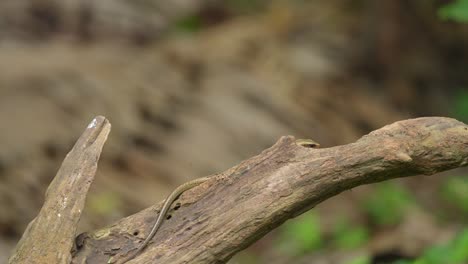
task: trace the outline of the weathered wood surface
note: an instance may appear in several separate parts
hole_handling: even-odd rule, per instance
[[[164,223],[162,227],[146,250],[129,263],[223,263],[230,259],[235,253],[247,247],[283,222],[312,208],[322,201],[344,191],[360,185],[420,174],[431,175],[438,172],[468,165],[468,126],[454,119],[439,117],[428,117],[402,121],[386,126],[367,135],[351,144],[321,149],[311,149],[299,146],[291,136],[281,138],[274,146],[220,174],[213,175],[213,179],[183,194],[170,214],[171,218]],[[107,263],[111,257],[116,261],[136,248],[146,236],[154,222],[161,203],[100,230],[80,235],[72,263]]]
[[[64,160],[54,179],[47,190],[44,204],[36,218],[31,221],[9,260],[10,263],[71,263],[71,250],[75,241],[77,226],[84,207],[86,196],[90,186],[94,179],[98,161],[104,144],[110,131],[110,123],[103,116],[97,116],[89,125]]]

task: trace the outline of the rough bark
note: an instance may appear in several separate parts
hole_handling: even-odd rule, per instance
[[[71,263],[71,250],[74,244],[78,222],[82,213],[87,193],[94,178],[102,148],[110,131],[110,123],[103,117],[97,116],[89,125],[68,154],[62,164],[54,179],[47,190],[44,204],[36,218],[30,222],[9,261],[11,263]]]
[[[128,263],[223,263],[230,259],[235,253],[247,247],[283,222],[312,208],[322,201],[339,193],[357,186],[396,178],[422,174],[429,175],[468,164],[468,126],[454,119],[439,117],[429,117],[402,121],[386,126],[363,137],[353,144],[320,149],[310,149],[295,144],[294,136],[282,137],[274,146],[220,174],[213,175],[213,179],[183,194],[170,213],[170,219],[165,222],[149,246],[138,256]],[[112,261],[116,261],[136,248],[146,236],[155,221],[159,204],[124,219],[106,228],[80,235],[77,240],[77,247],[73,257],[72,263],[107,263],[112,256]]]

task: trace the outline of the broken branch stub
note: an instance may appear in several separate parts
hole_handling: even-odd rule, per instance
[[[90,186],[94,179],[98,161],[104,144],[110,131],[111,126],[106,117],[98,116],[89,124],[72,149],[67,155],[55,177],[46,192],[45,201],[38,215],[31,221],[9,260],[9,263],[70,263],[72,257],[70,252],[75,240],[77,225],[84,207],[86,196]]]

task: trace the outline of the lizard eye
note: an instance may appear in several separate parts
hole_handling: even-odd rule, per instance
[[[320,146],[319,144],[311,143],[305,143],[307,144],[302,144],[302,146],[309,148],[316,148]]]
[[[310,139],[297,139],[296,142],[297,145],[302,146],[308,148],[319,148],[320,146],[320,144]]]

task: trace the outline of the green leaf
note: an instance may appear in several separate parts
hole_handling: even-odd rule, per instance
[[[459,0],[452,3],[446,5],[440,8],[439,7],[438,13],[439,17],[445,20],[451,19],[456,21],[459,22],[468,22],[468,0]]]
[[[338,248],[345,249],[354,249],[360,247],[368,241],[369,235],[368,230],[364,227],[360,226],[354,227],[350,225],[345,221],[341,221],[335,228],[333,238],[334,242]]]
[[[468,229],[465,229],[456,237],[449,243],[445,245],[437,245],[432,247],[425,251],[423,255],[417,260],[412,264],[438,264],[442,263],[459,264],[468,263]]]
[[[440,245],[438,246],[434,246],[428,250],[424,253],[423,258],[428,264],[430,264],[451,263],[449,260],[450,249],[448,246],[444,245]]]
[[[370,216],[372,221],[379,225],[387,226],[396,224],[401,221],[408,206],[412,204],[414,200],[412,196],[402,187],[390,182],[377,184],[374,192],[366,199],[365,208]]]
[[[175,23],[175,30],[180,32],[184,32],[191,33],[201,30],[202,26],[201,18],[200,17],[196,15],[191,15],[193,16],[188,16],[181,19]]]
[[[297,219],[288,221],[282,228],[281,238],[280,243],[280,250],[288,254],[300,254],[304,252],[314,250],[319,248],[322,244],[322,239],[321,235],[319,219],[317,215],[313,212],[308,212],[297,218]]]
[[[446,200],[460,209],[464,214],[468,214],[468,177],[453,177],[446,180],[442,187],[442,197]]]
[[[371,264],[371,260],[369,256],[363,255],[364,256],[360,256],[348,262],[345,263],[347,264]]]
[[[468,263],[468,228],[467,228],[460,233],[455,240],[452,246],[452,250],[451,254],[453,263]]]
[[[464,122],[468,122],[468,92],[467,92],[463,90],[456,94],[454,101],[454,116],[458,119]]]

